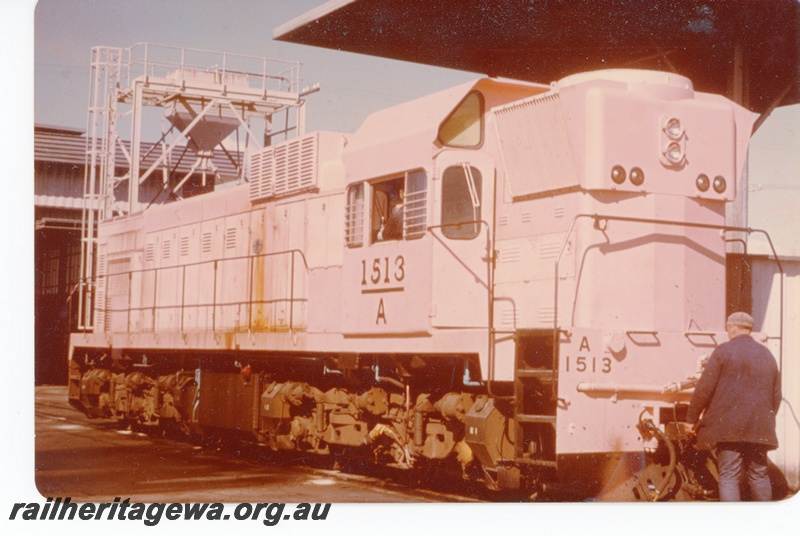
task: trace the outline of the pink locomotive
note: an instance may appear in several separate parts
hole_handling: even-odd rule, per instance
[[[93,328],[71,337],[69,398],[87,414],[197,433],[240,437],[278,449],[371,460],[405,468],[431,467],[483,482],[491,489],[563,490],[575,497],[652,500],[711,497],[716,485],[711,459],[685,441],[684,419],[691,386],[714,347],[725,340],[725,205],[733,199],[749,141],[753,114],[722,97],[695,92],[689,80],[676,74],[612,69],[572,76],[548,86],[485,78],[375,113],[353,134],[314,132],[248,153],[242,184],[99,222],[93,288]]]

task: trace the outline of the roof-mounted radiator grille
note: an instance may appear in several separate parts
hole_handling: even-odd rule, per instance
[[[569,137],[559,94],[536,96],[493,109],[497,131],[500,141],[501,154],[506,171],[508,184],[511,188],[512,197],[519,198],[575,187],[580,181],[575,169]]]

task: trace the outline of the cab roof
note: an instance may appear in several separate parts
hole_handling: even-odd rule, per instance
[[[468,94],[479,91],[484,100],[484,113],[494,107],[538,94],[549,90],[550,86],[521,82],[481,78],[370,114],[349,140],[343,155],[348,173],[348,179],[357,180],[377,177],[408,169],[422,162],[429,161],[437,149],[437,138],[440,125]],[[394,151],[380,151],[380,158],[373,157],[376,148],[391,145]]]

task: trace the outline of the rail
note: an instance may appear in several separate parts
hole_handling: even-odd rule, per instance
[[[277,331],[281,328],[293,331],[297,328],[295,320],[295,303],[307,303],[307,297],[295,297],[298,285],[296,269],[299,265],[307,279],[309,268],[305,256],[300,249],[283,251],[210,260],[173,266],[121,271],[98,276],[97,285],[105,285],[106,292],[102,309],[104,320],[102,327],[98,321],[97,327],[106,331],[121,332],[114,329],[115,319],[110,315],[125,314],[125,333],[153,333],[175,331],[182,333],[189,331]],[[264,277],[265,269],[256,269],[256,263],[288,256],[286,269],[282,272],[275,266],[270,267],[281,276],[288,276],[288,284],[284,291],[268,299],[264,297],[267,293],[265,285],[257,285],[257,277]],[[234,299],[220,300],[220,290],[224,284],[224,265],[247,262],[244,299]],[[213,278],[213,288],[205,290],[212,300],[187,300],[187,270],[195,271],[198,286],[200,283],[200,272],[206,268],[209,279]],[[159,311],[179,311],[179,322],[171,322],[164,330],[159,330]],[[187,315],[189,311],[204,311],[210,315],[210,322],[200,323],[198,314],[198,327],[187,326]],[[110,293],[115,284],[127,292],[125,307],[115,307],[111,305],[112,300],[122,295]],[[275,318],[271,326],[259,323],[256,309],[260,306],[273,306],[272,315],[262,315],[262,319]],[[229,309],[234,309],[237,317],[244,311],[246,316],[244,322],[235,321],[226,323],[218,319]],[[165,297],[160,279],[174,279],[170,288],[180,288],[179,296]],[[285,324],[277,322],[278,314],[275,308],[279,304],[286,304],[288,311]],[[152,287],[152,296],[145,296],[145,287]],[[140,323],[138,329],[134,329],[136,314]],[[272,284],[277,278],[270,278],[265,284]],[[245,266],[236,266],[241,274]],[[134,296],[134,288],[138,288],[139,296]],[[134,306],[135,301],[141,304]]]
[[[582,213],[574,216],[562,242],[555,263],[554,286],[554,311],[553,334],[555,348],[557,348],[561,331],[559,327],[558,307],[559,299],[559,263],[564,252],[570,236],[573,231],[578,220],[585,219],[590,219],[594,221],[594,228],[601,231],[605,231],[609,221],[616,221],[628,223],[642,223],[717,230],[724,232],[759,233],[763,234],[768,242],[776,263],[780,275],[779,334],[779,363],[781,374],[783,374],[784,314],[784,271],[770,236],[765,230],[730,226],[678,221],[595,214]],[[558,367],[557,352],[553,353],[553,371],[555,376]]]

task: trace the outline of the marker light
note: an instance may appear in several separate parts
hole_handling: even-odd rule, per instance
[[[709,189],[710,185],[710,180],[708,176],[704,174],[699,174],[696,180],[696,186],[699,191],[705,192]]]
[[[624,167],[617,165],[612,168],[611,173],[611,178],[613,182],[617,184],[623,184],[626,178],[626,173]]]
[[[667,159],[670,163],[674,165],[678,164],[682,161],[684,156],[683,151],[679,143],[675,142],[671,142],[667,147],[664,154]]]
[[[668,119],[664,128],[665,132],[670,139],[674,140],[678,140],[683,134],[683,130],[682,126],[680,122],[676,117]]]
[[[638,167],[633,167],[630,172],[630,182],[636,186],[640,186],[643,184],[645,177],[644,172]]]
[[[722,194],[726,189],[727,184],[725,178],[721,176],[716,176],[713,182],[713,188],[717,193]]]

